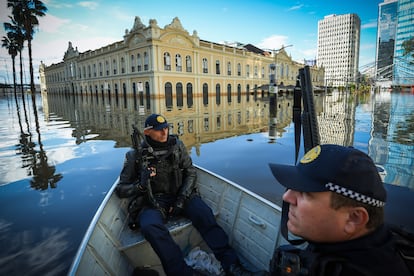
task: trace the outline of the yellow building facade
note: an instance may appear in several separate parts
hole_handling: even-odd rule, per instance
[[[61,63],[49,65],[42,64],[40,68],[41,86],[42,92],[51,93],[66,93],[95,96],[121,98],[134,97],[142,108],[160,113],[178,113],[183,111],[190,112],[196,109],[198,113],[214,111],[215,107],[220,106],[220,110],[226,109],[243,108],[242,104],[268,97],[268,91],[263,89],[269,82],[269,65],[276,62],[276,81],[282,91],[295,85],[298,72],[304,65],[294,61],[284,50],[275,52],[262,50],[250,45],[229,45],[211,42],[200,39],[196,31],[191,34],[184,29],[179,19],[175,17],[171,23],[163,28],[159,27],[156,20],[151,19],[148,26],[142,23],[139,17],[136,17],[131,30],[126,30],[122,40],[95,50],[91,50],[81,53],[70,42]],[[324,82],[324,70],[315,66],[311,68],[313,86],[322,86]]]

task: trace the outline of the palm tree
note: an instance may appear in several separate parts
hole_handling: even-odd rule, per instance
[[[33,67],[32,58],[32,46],[31,42],[35,31],[35,27],[39,25],[38,17],[41,17],[45,15],[47,11],[47,9],[43,2],[38,0],[8,0],[7,4],[8,8],[12,8],[12,14],[14,19],[21,28],[25,36],[25,40],[27,40],[28,44],[29,59],[30,77],[32,96],[35,92],[34,81]]]
[[[2,43],[2,47],[6,48],[8,51],[8,52],[12,59],[13,74],[14,92],[15,98],[17,102],[16,82],[16,76],[15,63],[15,59],[17,55],[18,51],[18,47],[13,34],[12,32],[8,32],[7,35],[8,36],[3,36]]]
[[[22,52],[24,47],[24,43],[25,39],[24,32],[14,19],[13,17],[9,16],[11,23],[7,22],[4,23],[4,29],[8,32],[12,32],[17,46],[18,54],[19,52],[20,72],[20,79],[21,93],[24,103],[24,98],[23,75],[23,71]]]

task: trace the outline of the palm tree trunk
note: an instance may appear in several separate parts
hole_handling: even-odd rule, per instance
[[[14,94],[16,102],[17,104],[17,89],[16,76],[15,61],[15,57],[12,57],[12,61],[13,73],[13,78]]]
[[[24,87],[23,74],[23,68],[22,55],[22,51],[19,51],[20,67],[20,79],[21,89],[21,93],[23,105],[24,110],[26,110],[25,99]]]
[[[28,39],[28,47],[29,59],[30,77],[30,84],[32,96],[32,98],[34,94],[35,95],[36,90],[35,92],[34,75],[33,71],[32,54],[31,39]]]

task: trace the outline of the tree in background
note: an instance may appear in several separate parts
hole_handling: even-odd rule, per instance
[[[8,54],[10,55],[12,59],[13,75],[14,93],[16,101],[17,101],[16,82],[16,76],[15,63],[15,59],[17,55],[18,51],[18,46],[15,40],[14,35],[13,33],[9,32],[8,31],[7,36],[3,36],[2,41],[2,47],[6,48],[8,50]]]
[[[24,85],[23,78],[23,68],[22,53],[24,46],[25,37],[22,29],[21,28],[14,19],[10,16],[9,17],[12,23],[6,22],[4,24],[4,28],[8,34],[9,32],[13,37],[17,47],[17,50],[19,54],[20,70],[20,81],[21,91],[23,99],[24,99],[23,94],[23,88],[24,90],[23,83]]]
[[[402,46],[404,49],[403,57],[404,56],[410,55],[413,60],[409,62],[412,64],[414,64],[414,37],[411,37],[411,38],[403,42]]]
[[[33,68],[32,57],[32,44],[33,36],[35,32],[35,27],[39,25],[38,17],[46,16],[47,9],[43,2],[38,0],[8,0],[7,4],[8,8],[12,8],[12,18],[17,24],[23,32],[24,38],[27,42],[29,57],[30,81],[32,95],[36,94],[35,93],[34,78]]]

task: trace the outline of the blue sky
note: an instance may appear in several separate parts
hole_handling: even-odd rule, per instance
[[[40,19],[40,25],[34,38],[33,45],[34,68],[36,75],[41,60],[47,65],[61,61],[69,41],[82,52],[91,49],[95,49],[123,39],[125,29],[130,29],[133,25],[135,16],[139,16],[144,24],[148,25],[149,19],[155,19],[160,27],[170,24],[174,17],[178,17],[184,28],[191,34],[195,30],[201,39],[213,42],[234,41],[254,44],[260,48],[277,49],[284,45],[294,45],[285,50],[295,60],[316,59],[318,21],[330,14],[338,14],[355,13],[359,15],[361,22],[360,67],[375,61],[376,34],[378,6],[384,0],[318,0],[310,1],[270,0],[242,1],[211,0],[207,1],[201,0],[163,1],[159,0],[143,1],[124,1],[102,0],[90,1],[44,0],[45,5],[49,8],[46,16]],[[0,48],[0,83],[6,77],[12,82],[10,58],[5,49]],[[8,21],[9,11],[6,6],[7,0],[0,0],[0,22]],[[1,27],[1,38],[6,34]]]

